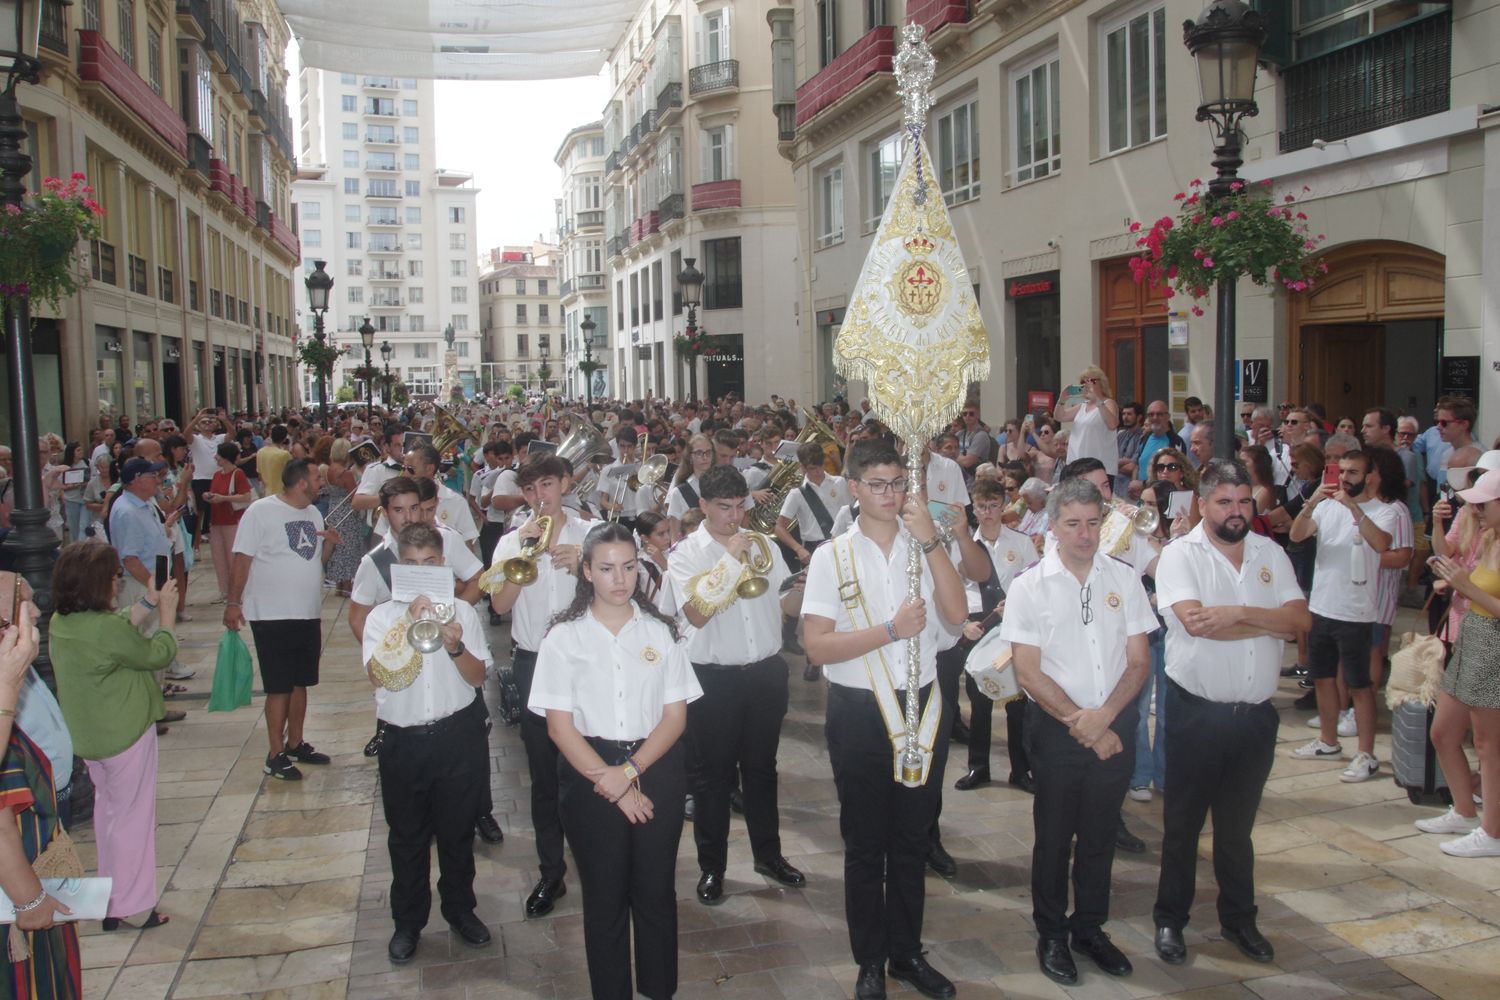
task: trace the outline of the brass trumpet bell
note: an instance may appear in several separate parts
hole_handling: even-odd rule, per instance
[[[768,574],[773,565],[769,542],[765,535],[752,531],[746,533],[755,551],[741,556],[746,565],[746,571],[736,585],[736,594],[743,599],[753,599],[767,592],[769,588]]]
[[[520,554],[502,562],[502,571],[507,581],[523,587],[531,585],[538,578],[537,560],[550,546],[552,540],[553,520],[548,514],[537,517],[537,522],[543,532],[541,538],[523,543]]]

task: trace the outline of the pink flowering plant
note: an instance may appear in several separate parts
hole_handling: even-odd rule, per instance
[[[1295,293],[1311,288],[1328,267],[1319,256],[1319,248],[1327,236],[1312,233],[1307,215],[1297,207],[1295,196],[1287,194],[1276,202],[1266,180],[1255,190],[1236,180],[1229,195],[1216,198],[1208,194],[1202,181],[1194,179],[1188,192],[1179,192],[1173,199],[1181,204],[1177,217],[1163,216],[1146,230],[1142,222],[1133,222],[1130,227],[1140,251],[1128,261],[1136,282],[1155,287],[1166,286],[1168,298],[1179,292],[1192,298],[1191,313],[1204,315],[1200,303],[1218,282],[1246,276],[1262,287],[1275,282]]]
[[[685,332],[675,336],[673,342],[677,355],[693,358],[713,355],[716,351],[716,346],[707,333],[701,329],[697,329],[690,335]]]
[[[67,181],[54,177],[44,178],[41,192],[27,194],[21,206],[7,205],[0,215],[0,297],[10,306],[23,294],[58,309],[60,302],[88,282],[88,274],[80,253],[81,242],[100,238],[103,211],[83,173],[73,173]]]

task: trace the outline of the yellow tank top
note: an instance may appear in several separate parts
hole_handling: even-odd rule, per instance
[[[1479,588],[1491,596],[1500,597],[1500,572],[1483,565],[1477,565],[1470,573],[1470,579]],[[1471,603],[1470,610],[1476,615],[1483,617],[1496,617],[1479,608],[1478,604]]]

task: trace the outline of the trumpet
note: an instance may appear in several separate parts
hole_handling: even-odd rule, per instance
[[[434,603],[429,611],[424,611],[413,623],[407,631],[407,643],[422,654],[433,653],[443,646],[442,626],[452,621],[456,612],[455,605],[448,603]]]
[[[642,479],[640,475],[644,467],[630,474],[628,481],[628,487],[631,492],[639,490],[642,484]],[[649,431],[647,431],[640,445],[639,455],[642,456],[642,462],[647,453],[649,445]]]
[[[749,539],[755,551],[741,556],[746,568],[735,588],[737,595],[743,599],[759,597],[770,588],[767,576],[773,565],[773,561],[767,536],[756,531],[748,531],[744,533]]]
[[[537,561],[551,546],[554,521],[550,515],[539,515],[535,521],[542,530],[541,538],[528,540],[522,543],[520,553],[487,570],[480,579],[480,588],[488,593],[495,593],[504,583],[496,580],[497,574],[505,581],[524,587],[533,584],[538,577]]]
[[[1131,505],[1121,499],[1117,498],[1112,500],[1100,534],[1100,547],[1110,556],[1120,556],[1126,552],[1135,533],[1139,532],[1145,535],[1154,534],[1160,525],[1158,510],[1151,507]]]
[[[1155,508],[1144,505],[1135,506],[1129,504],[1122,499],[1115,498],[1110,505],[1113,511],[1130,520],[1134,530],[1147,534],[1154,534],[1160,525],[1159,513]]]

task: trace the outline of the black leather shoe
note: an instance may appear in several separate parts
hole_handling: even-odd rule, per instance
[[[887,996],[883,963],[869,963],[860,967],[855,996],[857,1000],[886,1000]]]
[[[805,655],[804,649],[793,633],[784,637],[782,650],[793,655]]]
[[[541,917],[552,911],[557,900],[566,894],[566,885],[562,879],[550,879],[544,878],[539,880],[526,901],[525,912],[528,917]]]
[[[1274,947],[1254,925],[1241,928],[1233,928],[1221,926],[1221,931],[1225,939],[1233,943],[1248,957],[1258,962],[1268,963],[1274,959]]]
[[[398,965],[408,963],[414,955],[418,945],[420,933],[413,930],[397,929],[392,936],[388,944],[388,956],[391,962]]]
[[[738,787],[731,790],[729,797],[729,802],[732,812],[739,815],[744,815],[744,807],[742,790]]]
[[[912,958],[900,960],[892,959],[889,964],[889,973],[891,977],[906,983],[923,995],[934,1000],[947,1000],[956,996],[956,988],[950,980],[937,971],[920,954]]]
[[[449,925],[453,932],[468,944],[475,947],[483,946],[491,941],[491,935],[487,928],[477,917],[475,913],[471,912],[454,921],[449,921]]]
[[[956,876],[957,872],[956,862],[940,843],[931,843],[926,858],[926,864],[934,873],[946,879],[950,879]]]
[[[803,678],[805,682],[814,683],[821,679],[821,666],[816,664],[809,663],[805,668],[803,674]]]
[[[1112,976],[1128,976],[1134,969],[1129,960],[1102,930],[1087,937],[1075,938],[1072,942],[1072,950],[1092,960],[1101,970]]]
[[[702,904],[712,906],[719,905],[723,901],[724,875],[720,872],[704,871],[701,876],[696,888],[696,896]]]
[[[492,814],[484,814],[476,821],[476,832],[485,843],[496,844],[503,842],[504,838],[503,832]]]
[[[1029,794],[1035,794],[1035,787],[1033,778],[1028,774],[1020,774],[1012,772],[1008,779],[1008,784],[1021,790]]]
[[[1186,961],[1187,949],[1181,931],[1167,926],[1161,926],[1156,929],[1154,941],[1155,949],[1159,957],[1168,964],[1179,965]]]
[[[763,860],[757,859],[754,864],[754,872],[769,877],[786,886],[799,888],[805,886],[806,882],[805,875],[793,866],[783,856],[775,856]]]
[[[1048,978],[1062,985],[1076,985],[1078,981],[1078,974],[1076,965],[1066,940],[1058,939],[1043,939],[1038,942],[1036,951],[1041,971]]]
[[[956,790],[971,790],[991,783],[991,776],[988,768],[978,768],[971,770],[957,780],[954,786]]]
[[[970,741],[970,729],[967,723],[964,722],[962,718],[958,718],[954,723],[950,737],[952,742],[967,746]]]
[[[1116,849],[1129,853],[1138,854],[1146,852],[1146,844],[1142,839],[1130,832],[1126,826],[1122,817],[1117,825],[1116,838]]]

